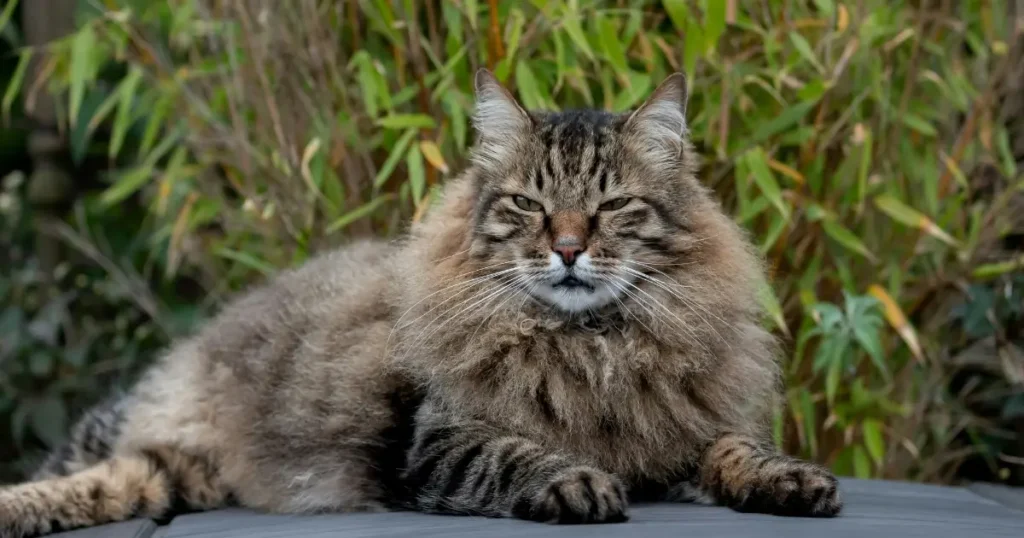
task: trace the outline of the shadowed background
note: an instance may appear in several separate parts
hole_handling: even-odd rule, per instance
[[[775,416],[776,441],[788,452],[825,463],[841,475],[946,482],[967,478],[1024,484],[1024,350],[1024,0],[530,0],[6,0],[0,13],[3,130],[0,141],[0,481],[17,480],[57,442],[80,410],[111,389],[129,383],[166,342],[200,324],[230,293],[355,236],[398,234],[425,209],[437,186],[462,169],[471,140],[472,73],[487,66],[530,108],[598,107],[621,111],[637,106],[668,73],[681,70],[690,77],[689,126],[704,159],[702,177],[754,238],[770,262],[774,293],[765,295],[769,324],[785,342],[786,405]]]

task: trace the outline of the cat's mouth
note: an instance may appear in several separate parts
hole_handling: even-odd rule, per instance
[[[580,290],[589,292],[593,292],[595,288],[593,285],[580,279],[570,274],[554,284],[553,287],[557,289],[563,289]]]

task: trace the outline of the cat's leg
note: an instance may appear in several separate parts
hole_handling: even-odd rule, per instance
[[[835,476],[824,467],[779,453],[775,448],[758,442],[751,437],[735,434],[726,434],[715,441],[704,454],[699,473],[692,485],[699,485],[699,490],[695,488],[682,488],[708,495],[716,502],[742,512],[755,512],[789,516],[828,517],[837,515],[843,506]]]
[[[609,523],[627,521],[627,493],[617,477],[563,455],[555,454],[525,438],[500,434],[496,429],[483,424],[472,423],[455,426],[438,425],[419,428],[409,458],[405,478],[412,491],[414,508],[420,511],[518,518],[551,523]]]
[[[229,493],[219,476],[215,462],[209,456],[190,454],[166,446],[126,454],[117,454],[93,466],[66,476],[56,476],[0,489],[0,538],[20,538],[43,535],[59,531],[125,520],[135,517],[162,518],[173,511],[204,510],[225,505]]]

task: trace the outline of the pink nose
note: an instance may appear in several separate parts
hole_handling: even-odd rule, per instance
[[[576,258],[585,250],[585,246],[574,236],[564,236],[557,239],[552,246],[552,250],[559,255],[566,266],[572,266],[575,262]]]

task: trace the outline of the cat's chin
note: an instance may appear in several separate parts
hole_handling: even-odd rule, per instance
[[[537,286],[531,291],[532,295],[566,313],[576,313],[597,310],[614,302],[617,297],[617,291],[609,285],[601,283],[582,285],[558,285],[544,284]]]

